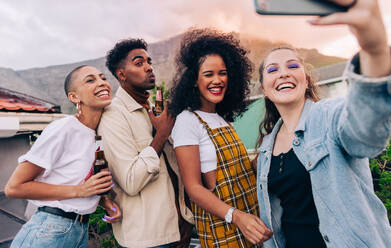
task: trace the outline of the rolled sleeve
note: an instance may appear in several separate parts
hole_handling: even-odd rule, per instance
[[[147,168],[148,173],[154,174],[157,175],[160,171],[160,159],[157,154],[155,150],[150,145],[140,152],[139,156],[144,162]]]

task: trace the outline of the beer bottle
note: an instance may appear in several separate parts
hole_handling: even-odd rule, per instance
[[[106,159],[105,160],[104,152],[102,144],[102,140],[101,136],[97,135],[96,134],[95,139],[96,145],[95,158],[93,166],[93,173],[94,175],[98,173],[102,170],[108,170],[108,163]],[[97,195],[103,195],[108,193],[108,191],[107,191]]]
[[[155,109],[155,115],[158,116],[162,113],[164,108],[163,101],[163,96],[162,87],[157,86],[156,92]]]

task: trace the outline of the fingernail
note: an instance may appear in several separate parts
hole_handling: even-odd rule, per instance
[[[315,19],[310,19],[312,20],[308,20],[306,21],[310,24],[317,24],[317,20]]]
[[[112,207],[111,210],[115,212],[118,210],[114,207]]]
[[[116,186],[115,185],[114,182],[111,186],[112,187]]]
[[[103,221],[107,223],[107,220],[104,218],[102,218],[102,222]]]
[[[107,219],[111,220],[115,218],[113,217],[112,217],[105,215],[103,218],[107,220]]]

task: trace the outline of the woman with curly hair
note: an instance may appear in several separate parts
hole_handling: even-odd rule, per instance
[[[258,217],[258,209],[256,191],[256,178],[245,148],[231,124],[235,117],[243,113],[246,109],[245,99],[249,92],[248,88],[252,67],[244,49],[240,45],[238,40],[231,34],[226,34],[210,29],[195,29],[187,32],[184,36],[177,59],[177,73],[174,79],[175,84],[172,92],[171,112],[176,118],[176,122],[172,132],[173,141],[178,163],[185,188],[192,201],[192,207],[195,217],[196,227],[202,247],[258,247],[258,244],[270,238],[271,232]]]

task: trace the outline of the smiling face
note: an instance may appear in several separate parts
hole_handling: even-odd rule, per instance
[[[208,55],[204,57],[204,60],[200,66],[198,74],[197,86],[199,90],[200,94],[201,102],[201,106],[200,110],[207,112],[215,112],[216,104],[222,101],[228,86],[228,73],[224,62],[220,55]]]
[[[106,78],[104,74],[94,67],[89,66],[85,66],[76,71],[72,78],[72,85],[70,89],[68,94],[68,98],[74,103],[80,103],[84,106],[96,109],[102,109],[111,103],[111,87]]]
[[[303,63],[297,56],[295,52],[289,49],[278,49],[271,52],[266,58],[264,62],[264,67],[262,73],[263,77],[262,84],[262,88],[264,95],[270,99],[275,105],[288,104],[305,101],[305,95],[308,84],[305,69]]]
[[[127,91],[131,89],[141,92],[155,88],[155,77],[152,66],[152,61],[149,55],[146,50],[142,49],[132,49],[128,54],[128,55],[123,62],[123,64],[117,71],[117,76],[120,82],[122,87]]]

